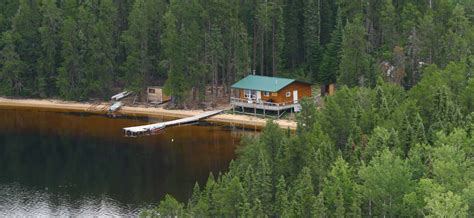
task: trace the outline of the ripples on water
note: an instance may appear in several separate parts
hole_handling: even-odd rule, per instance
[[[213,125],[173,127],[165,130],[163,134],[139,138],[124,138],[121,131],[122,127],[158,122],[158,118],[145,118],[121,117],[112,119],[105,116],[76,113],[65,113],[30,110],[0,109],[0,174],[0,217],[51,216],[136,216],[142,208],[155,206],[165,194],[170,193],[182,201],[189,197],[196,181],[203,185],[210,172],[217,173],[226,170],[231,159],[235,157],[234,152],[242,132],[232,128]]]
[[[79,199],[72,200],[66,193],[54,195],[46,190],[32,189],[27,188],[17,183],[5,184],[0,185],[0,217],[44,217],[59,216],[63,217],[78,216],[85,217],[98,216],[136,216],[141,211],[137,205],[125,205],[111,198],[104,196],[84,196]]]

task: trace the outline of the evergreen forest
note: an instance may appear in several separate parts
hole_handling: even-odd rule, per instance
[[[0,0],[0,96],[48,98],[82,101],[93,99],[106,99],[117,90],[124,89],[140,92],[148,85],[162,85],[178,107],[194,101],[206,101],[206,91],[209,86],[213,96],[227,96],[234,82],[251,73],[300,79],[318,85],[337,83],[335,96],[326,97],[317,105],[311,100],[302,101],[303,111],[297,115],[298,127],[296,133],[281,129],[270,121],[260,135],[244,137],[238,152],[238,158],[231,163],[228,172],[210,176],[206,184],[197,184],[189,201],[180,202],[168,195],[157,207],[142,211],[144,216],[189,217],[472,217],[474,213],[474,54],[474,0]]]

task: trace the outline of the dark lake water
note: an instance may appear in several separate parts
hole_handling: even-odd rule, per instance
[[[195,182],[204,183],[210,172],[216,173],[226,171],[229,163],[235,156],[234,152],[243,131],[207,123],[196,125],[172,127],[158,135],[136,138],[124,138],[120,128],[130,126],[158,122],[159,118],[141,118],[133,117],[111,118],[106,116],[78,113],[53,112],[34,110],[0,109],[0,217],[23,216],[78,216],[137,215],[142,208],[156,205],[165,194],[170,193],[182,201],[190,196]]]

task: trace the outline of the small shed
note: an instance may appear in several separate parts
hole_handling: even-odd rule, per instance
[[[164,95],[163,89],[162,87],[156,86],[149,86],[151,87],[147,87],[147,102],[153,104],[160,104],[169,101],[171,98],[165,94]]]

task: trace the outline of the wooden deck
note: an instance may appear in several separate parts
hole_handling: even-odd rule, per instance
[[[301,107],[299,103],[291,101],[291,102],[278,103],[262,101],[257,101],[248,99],[244,99],[231,97],[230,102],[234,112],[247,114],[251,114],[253,113],[248,113],[244,112],[246,108],[251,109],[255,110],[254,111],[253,115],[257,115],[257,110],[262,110],[263,114],[263,116],[268,116],[267,112],[276,112],[277,114],[277,118],[280,118],[286,110],[295,111],[295,108],[299,108]],[[236,108],[240,108],[243,110],[241,111],[236,111]]]
[[[156,131],[172,126],[185,124],[199,121],[199,120],[207,118],[218,114],[222,112],[224,110],[214,110],[216,111],[211,111],[202,113],[191,117],[188,117],[176,120],[169,121],[158,123],[139,126],[123,128],[123,130],[125,134],[125,136],[129,136],[134,137],[142,135],[147,135],[151,134]]]
[[[243,99],[231,97],[231,101],[230,101],[232,106],[242,107],[249,108],[253,108],[265,110],[276,111],[290,109],[296,107],[294,106],[299,106],[299,104],[292,101],[291,102],[277,103],[262,101],[258,102],[254,100]]]

